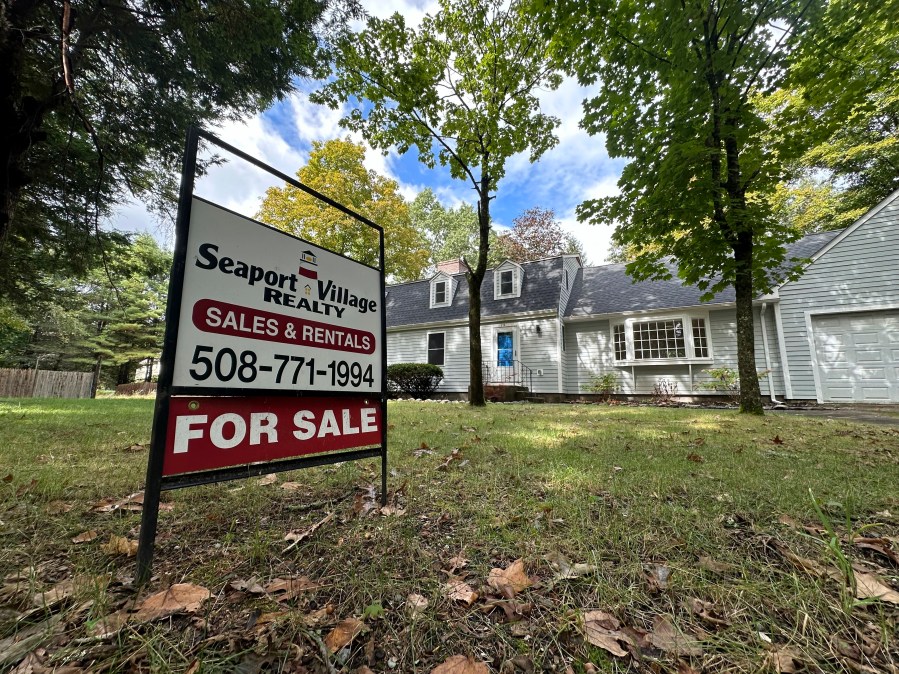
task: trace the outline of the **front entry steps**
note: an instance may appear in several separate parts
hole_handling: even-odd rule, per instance
[[[485,384],[485,398],[491,402],[525,402],[538,404],[546,401],[541,398],[533,396],[528,387],[509,384]]]

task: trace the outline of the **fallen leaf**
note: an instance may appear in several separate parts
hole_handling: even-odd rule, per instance
[[[99,534],[96,530],[90,530],[81,533],[71,539],[72,543],[78,544],[88,542],[93,540],[97,538]]]
[[[512,597],[519,592],[529,587],[533,584],[531,580],[526,574],[523,559],[516,560],[505,569],[494,568],[489,572],[486,583],[505,596]]]
[[[55,515],[63,514],[69,512],[74,508],[74,504],[68,503],[63,501],[55,500],[48,503],[46,507],[48,514]]]
[[[335,627],[324,639],[325,644],[332,653],[335,653],[351,643],[355,637],[365,630],[365,626],[363,622],[355,618],[347,618],[338,623]]]
[[[279,602],[288,601],[294,598],[302,592],[320,588],[319,584],[315,583],[305,576],[285,579],[279,578],[273,579],[264,589],[269,596]]]
[[[653,646],[669,653],[692,656],[698,656],[702,654],[702,649],[698,641],[693,637],[683,634],[666,616],[654,616],[652,631],[649,635],[649,641]]]
[[[134,557],[137,553],[139,545],[137,540],[131,540],[120,536],[112,535],[109,541],[101,546],[101,550],[105,553],[111,555],[125,555],[129,557]]]
[[[406,509],[397,507],[389,504],[384,506],[379,509],[379,513],[385,517],[390,516],[401,516],[406,513]]]
[[[506,623],[514,623],[524,619],[533,611],[533,605],[529,603],[519,602],[511,600],[495,600],[487,602],[482,609],[483,612],[489,612],[496,608],[500,608],[504,613]]]
[[[784,441],[778,436],[780,435],[775,435],[775,436],[772,440],[773,444],[779,445],[783,445]]]
[[[122,499],[106,498],[93,504],[91,511],[103,513],[112,512],[120,509],[130,511],[142,511],[144,496],[143,490],[132,494]]]
[[[462,602],[469,606],[477,599],[479,595],[469,585],[459,578],[450,578],[444,586],[444,594],[448,600]]]
[[[556,571],[555,579],[573,579],[592,573],[597,569],[594,565],[579,563],[572,564],[566,556],[558,552],[552,552],[543,557]]]
[[[369,485],[365,490],[356,494],[354,499],[353,512],[354,516],[363,517],[372,514],[378,507],[376,500],[376,490],[374,485]]]
[[[304,488],[304,484],[296,482],[292,482],[288,481],[289,482],[284,482],[280,484],[280,488],[285,491],[297,491]]]
[[[83,592],[100,584],[105,586],[108,582],[108,578],[81,575],[63,580],[52,586],[49,590],[36,594],[31,598],[34,606],[47,609],[67,601],[79,592]]]
[[[794,674],[803,667],[801,655],[797,648],[790,646],[785,646],[768,654],[766,661],[766,667],[780,674]]]
[[[712,603],[695,598],[690,598],[685,603],[686,607],[705,622],[716,627],[722,627],[730,624],[723,615]]]
[[[305,540],[309,538],[320,528],[334,518],[335,513],[333,512],[318,522],[303,530],[295,530],[288,533],[284,536],[284,540],[293,542],[284,551],[284,553],[295,547]]]
[[[485,663],[477,661],[469,656],[456,655],[449,658],[435,668],[431,670],[431,674],[489,674],[489,668]]]
[[[670,568],[662,564],[652,564],[647,570],[647,578],[652,591],[657,592],[665,590],[668,586],[668,582],[671,572]]]
[[[407,596],[406,604],[410,611],[411,615],[415,616],[423,612],[429,605],[428,601],[423,595],[412,593]]]
[[[591,611],[584,614],[584,623],[585,637],[589,643],[599,647],[618,657],[625,657],[629,652],[622,647],[621,642],[627,643],[631,640],[619,630],[620,622],[612,615],[603,611]]]
[[[16,496],[20,497],[29,491],[38,484],[36,479],[32,479],[29,483],[26,483],[20,486],[16,491]]]
[[[144,451],[146,448],[146,446],[142,444],[137,443],[123,449],[124,452],[134,453]]]
[[[827,569],[816,561],[804,558],[792,552],[783,544],[772,540],[771,544],[781,555],[796,567],[812,575],[821,577],[827,573]]]
[[[212,594],[204,587],[188,583],[180,583],[173,585],[167,589],[151,595],[145,599],[138,610],[130,617],[138,622],[149,622],[180,613],[196,613],[200,607]]]
[[[876,599],[894,604],[899,605],[899,593],[888,586],[879,578],[873,574],[867,573],[855,572],[856,588],[856,597],[859,599]]]
[[[735,570],[735,567],[731,564],[717,561],[705,556],[701,556],[699,559],[699,566],[708,571],[718,574],[726,574]]]
[[[254,576],[246,580],[234,580],[229,585],[232,589],[250,594],[265,594],[265,589],[260,584],[258,579]]]
[[[452,573],[457,570],[462,569],[466,567],[468,563],[468,559],[461,555],[453,556],[449,561],[450,568],[448,573]]]
[[[13,474],[10,473],[3,477],[2,480],[5,483],[10,483],[14,480]]]
[[[686,458],[691,461],[695,463],[702,463],[706,460],[702,456],[694,452],[689,454],[688,454]]]
[[[899,556],[896,552],[892,550],[890,539],[884,537],[880,538],[868,537],[857,537],[852,541],[857,548],[870,550],[892,561],[895,565],[899,566]]]
[[[437,470],[442,471],[447,471],[453,461],[461,461],[462,457],[461,449],[456,448],[451,451],[451,453],[444,462],[437,467]]]
[[[274,484],[278,482],[278,476],[274,473],[270,473],[258,479],[256,483],[261,486],[266,486]]]

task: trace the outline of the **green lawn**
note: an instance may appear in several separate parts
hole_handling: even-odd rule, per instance
[[[161,512],[154,580],[138,597],[130,585],[135,559],[103,550],[112,535],[136,539],[141,515],[127,508],[97,513],[91,508],[103,499],[121,499],[142,488],[149,440],[153,401],[108,399],[89,401],[0,401],[0,571],[5,579],[0,598],[0,671],[40,645],[32,660],[48,667],[70,664],[88,671],[322,671],[427,672],[454,654],[470,656],[493,672],[558,671],[899,671],[896,599],[858,601],[846,584],[873,576],[895,592],[899,587],[899,429],[793,417],[742,417],[731,411],[583,405],[493,405],[478,411],[461,404],[390,403],[390,502],[400,513],[369,508],[367,490],[378,482],[378,462],[368,461],[279,475],[275,483],[256,479],[165,493],[170,509]],[[133,617],[119,630],[110,629],[103,617],[140,607],[146,594],[189,582],[208,588],[212,596],[197,612],[148,621]],[[532,585],[517,592],[486,582],[492,568],[504,568],[521,558]],[[336,655],[325,657],[333,627],[352,617],[364,622],[364,631]],[[299,576],[317,585],[287,600],[252,587]],[[470,605],[446,596],[448,579],[463,581],[480,596]],[[285,533],[304,530],[335,515],[289,550]],[[75,578],[64,598],[40,593]],[[407,596],[423,595],[428,605],[413,616]],[[558,555],[581,567],[562,579]],[[90,542],[73,543],[71,539],[90,530],[98,533]],[[868,538],[862,547],[851,544],[853,530]],[[833,519],[833,540],[821,523]],[[810,489],[823,509],[817,515]]]

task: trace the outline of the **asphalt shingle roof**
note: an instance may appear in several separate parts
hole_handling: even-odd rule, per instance
[[[608,314],[639,310],[651,310],[735,302],[734,288],[727,288],[706,304],[699,301],[703,292],[694,286],[684,285],[675,275],[671,280],[634,282],[626,273],[624,263],[582,268],[575,276],[565,316],[573,317]],[[489,317],[526,312],[554,310],[558,305],[562,275],[562,257],[521,263],[525,275],[520,297],[494,300],[493,270],[488,270],[481,288],[482,316]],[[408,326],[427,323],[468,319],[468,285],[463,273],[453,276],[459,285],[450,306],[430,309],[430,279],[402,284],[388,287],[386,306],[388,327]],[[809,235],[788,246],[786,259],[811,257],[842,231],[838,230]]]
[[[555,309],[558,305],[562,272],[562,258],[557,257],[530,262],[521,263],[524,274],[520,297],[494,300],[494,287],[493,270],[487,270],[481,289],[482,317]],[[430,309],[430,279],[388,287],[386,306],[388,327],[467,319],[468,313],[468,285],[463,273],[453,276],[459,285],[450,306]]]
[[[596,267],[584,267],[576,276],[565,315],[573,317],[608,314],[639,310],[651,310],[735,302],[734,288],[729,287],[714,297],[711,301],[703,303],[699,299],[705,292],[694,286],[685,285],[676,277],[676,267],[670,266],[674,278],[667,280],[634,282],[626,273],[624,264],[613,264]],[[795,242],[787,247],[786,259],[810,257],[841,232],[838,230],[809,235]]]

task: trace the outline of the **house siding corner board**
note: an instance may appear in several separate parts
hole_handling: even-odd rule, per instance
[[[411,362],[424,363],[428,358],[428,333],[445,332],[444,363],[443,367],[444,379],[438,388],[439,393],[467,392],[469,379],[469,343],[467,326],[455,326],[429,329],[420,329],[387,333],[387,356],[388,364]]]
[[[822,402],[837,399],[821,389],[822,371],[815,371],[821,346],[816,346],[816,336],[809,334],[809,327],[824,331],[827,315],[833,318],[853,314],[858,325],[884,326],[899,309],[899,192],[887,204],[848,233],[807,268],[800,279],[786,284],[779,290],[784,342],[790,373],[793,398],[815,400],[821,395]],[[886,366],[892,370],[899,369],[899,336],[887,326],[888,333],[880,339],[895,340],[896,348],[885,347]],[[849,363],[846,377],[857,376],[862,363]],[[890,394],[899,401],[899,392],[894,391]],[[843,329],[852,331],[851,322]],[[892,371],[895,378],[899,373]]]

